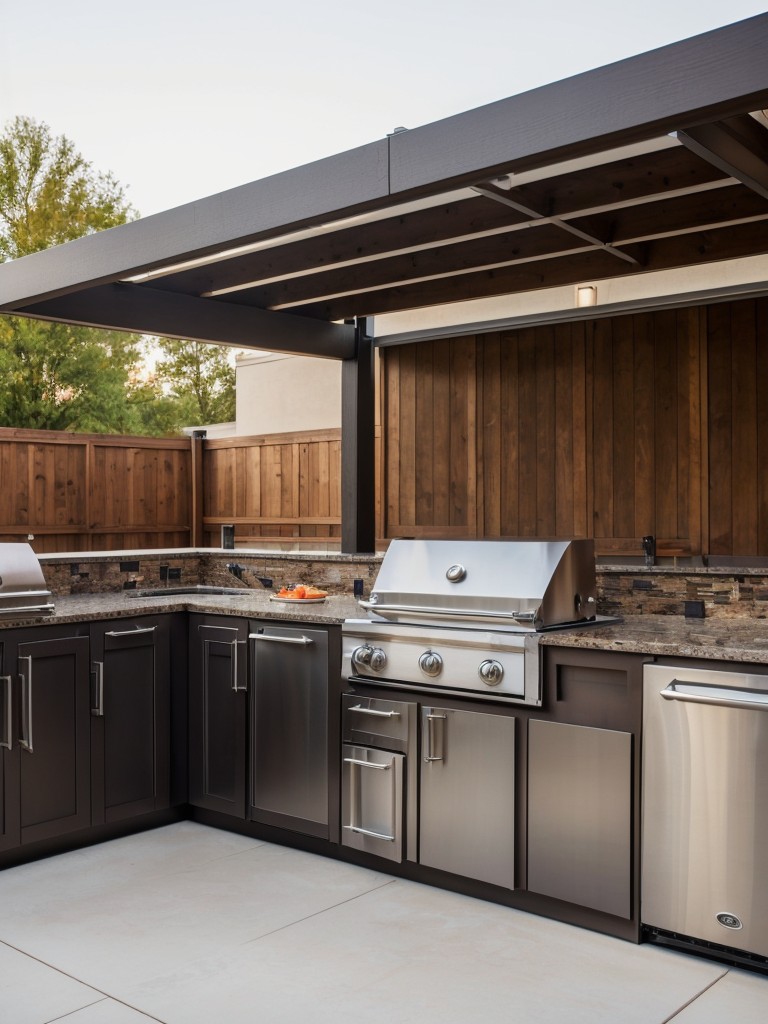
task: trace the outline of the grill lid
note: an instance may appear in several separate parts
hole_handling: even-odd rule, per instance
[[[28,543],[0,543],[0,617],[20,617],[53,614],[54,606],[51,592],[48,588],[37,556]]]
[[[492,623],[518,630],[540,630],[594,619],[596,614],[596,593],[594,544],[592,540],[486,540],[452,541],[394,540],[386,552],[369,601],[361,603],[371,616],[407,623],[436,622],[447,624],[466,622]]]

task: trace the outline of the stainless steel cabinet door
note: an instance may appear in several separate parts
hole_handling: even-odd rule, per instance
[[[631,915],[632,735],[624,732],[531,719],[528,734],[528,890],[628,919]]]
[[[252,768],[250,817],[254,820],[324,838],[328,838],[328,635],[325,630],[265,625],[250,635],[252,662]]]
[[[402,860],[403,816],[403,754],[346,744],[342,747],[342,845],[361,850],[398,862]]]
[[[510,889],[514,889],[515,747],[515,718],[435,707],[423,707],[421,714],[421,768],[420,863],[429,866]]]

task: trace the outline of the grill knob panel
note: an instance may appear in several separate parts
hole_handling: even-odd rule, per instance
[[[372,651],[369,664],[371,669],[377,672],[384,668],[387,662],[387,658],[386,654],[382,649],[374,648]]]
[[[504,674],[504,669],[501,663],[495,660],[487,659],[480,664],[478,671],[478,675],[483,682],[490,686],[497,686],[501,681]]]
[[[351,656],[352,665],[359,667],[370,666],[374,650],[370,645],[366,644],[354,649]]]
[[[443,659],[439,654],[430,650],[426,650],[419,658],[419,667],[425,674],[431,677],[436,677],[441,673],[443,666]]]

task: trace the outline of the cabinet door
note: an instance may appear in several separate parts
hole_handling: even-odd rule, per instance
[[[167,619],[120,620],[94,625],[91,630],[92,694],[91,714],[93,825],[122,820],[169,807],[170,740],[170,672],[169,635]]]
[[[90,722],[88,662],[89,642],[87,636],[19,643],[17,650],[17,670],[20,678],[21,732],[19,764],[20,776],[20,819],[22,844],[52,838],[90,825]]]
[[[531,719],[528,734],[528,890],[628,919],[631,915],[632,877],[632,738],[631,733]]]
[[[16,726],[14,689],[5,642],[0,639],[0,850],[9,849],[19,845],[20,840],[19,827],[19,788],[18,765],[19,759],[18,736]]]
[[[251,634],[252,776],[250,818],[254,820],[324,838],[328,837],[328,637],[325,630],[262,624]]]
[[[246,816],[247,684],[247,622],[243,621],[192,617],[190,626],[189,721],[189,800],[193,805],[242,818]]]
[[[510,889],[514,889],[515,747],[515,719],[511,717],[432,707],[422,707],[420,838],[419,863]]]

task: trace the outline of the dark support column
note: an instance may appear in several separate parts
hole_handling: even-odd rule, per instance
[[[375,550],[375,425],[373,340],[367,333],[367,319],[361,318],[357,320],[355,343],[355,357],[342,361],[342,397],[341,484],[342,489],[341,528],[341,551],[348,554],[371,553]]]
[[[191,451],[191,473],[190,546],[198,548],[203,546],[204,537],[203,524],[203,447],[206,436],[206,430],[194,431],[190,439]]]

